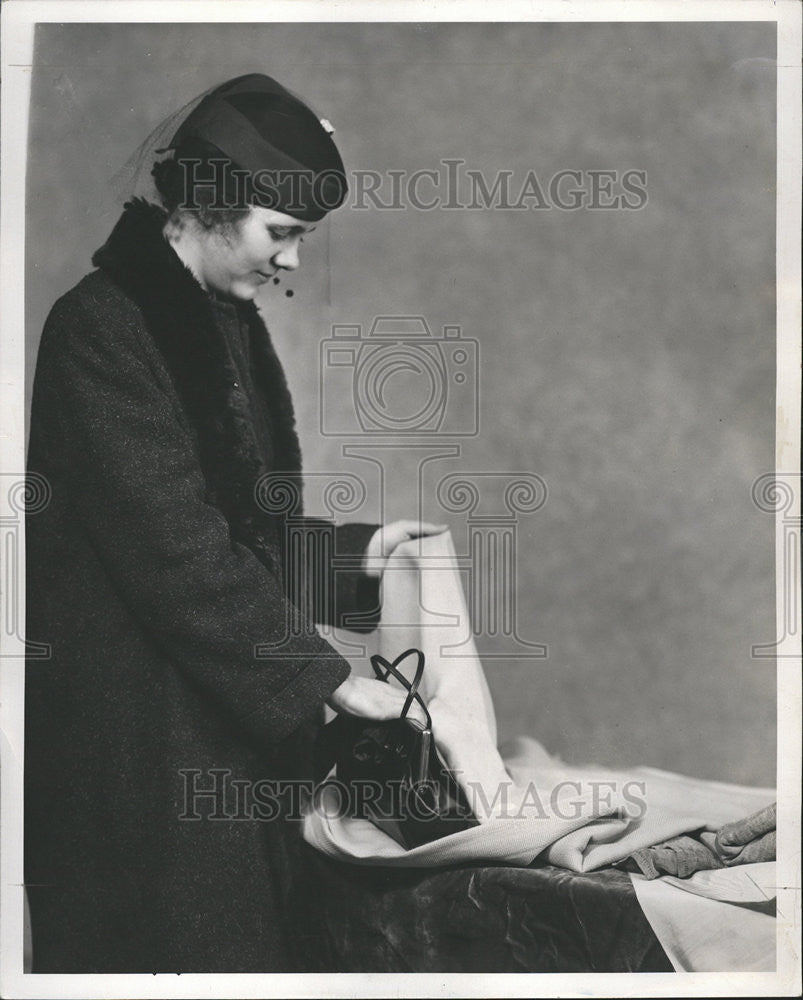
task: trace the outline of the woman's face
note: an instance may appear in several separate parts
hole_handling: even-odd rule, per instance
[[[279,270],[293,271],[299,266],[299,245],[305,233],[311,232],[315,227],[285,214],[258,206],[251,206],[248,215],[226,230],[205,230],[198,233],[198,244],[193,255],[193,268],[204,287],[219,294],[242,300],[253,299],[261,286],[267,283]]]

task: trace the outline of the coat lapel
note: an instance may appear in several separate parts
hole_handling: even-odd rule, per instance
[[[186,412],[198,436],[202,465],[212,495],[231,523],[233,535],[256,550],[265,552],[265,530],[275,519],[261,512],[254,495],[256,483],[266,472],[280,472],[300,482],[301,458],[292,403],[284,372],[255,304],[249,302],[239,306],[248,324],[257,391],[264,395],[274,432],[272,468],[267,469],[245,398],[235,388],[236,378],[223,333],[217,328],[208,295],[162,235],[166,214],[162,209],[137,198],[127,206],[105,245],[93,255],[93,264],[109,275],[139,306],[149,331],[164,358]]]

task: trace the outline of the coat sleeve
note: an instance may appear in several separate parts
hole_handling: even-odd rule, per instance
[[[153,359],[149,360],[134,322],[103,324],[100,310],[85,302],[54,306],[45,334],[50,343],[36,376],[39,412],[47,414],[52,447],[68,486],[72,505],[107,573],[142,628],[167,652],[179,670],[196,682],[235,722],[260,741],[278,742],[319,709],[324,699],[349,675],[350,665],[305,621],[299,608],[288,605],[281,580],[261,563],[249,549],[233,541],[223,512],[205,500],[205,481],[193,444],[168,388],[156,378]],[[287,642],[287,623],[296,623]],[[273,650],[266,655],[256,655],[259,648]]]
[[[315,622],[365,634],[374,630],[379,623],[381,608],[379,580],[367,576],[361,569],[362,560],[370,540],[379,525],[353,522],[339,525],[324,519],[304,517],[303,528],[307,540],[308,558],[297,562],[289,571],[297,577],[303,573],[304,581],[303,591],[306,615]]]
[[[336,615],[335,624],[355,632],[369,632],[375,630],[379,623],[381,607],[379,578],[369,578],[362,571],[352,572],[342,571],[336,573],[334,586]],[[381,526],[376,524],[347,523],[337,526],[335,534],[335,553],[356,555],[361,561],[372,535]]]

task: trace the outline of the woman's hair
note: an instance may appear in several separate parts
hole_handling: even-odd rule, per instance
[[[235,166],[217,147],[201,140],[190,140],[176,150],[174,157],[156,162],[151,171],[155,186],[163,206],[171,217],[192,214],[204,229],[230,230],[250,212],[250,191],[242,172],[238,172]]]

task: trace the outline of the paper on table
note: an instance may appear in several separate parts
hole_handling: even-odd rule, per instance
[[[672,876],[662,876],[663,881],[687,892],[724,902],[746,905],[759,905],[770,904],[777,896],[776,862],[763,862],[728,868],[698,871],[688,878],[682,879]]]
[[[631,877],[639,904],[676,971],[708,972],[741,971],[769,972],[776,970],[776,919],[764,909],[722,900],[722,896],[742,896],[741,903],[762,902],[748,897],[775,891],[774,863],[697,873],[687,881],[664,876],[650,881],[634,873]],[[764,872],[749,871],[761,868]]]

